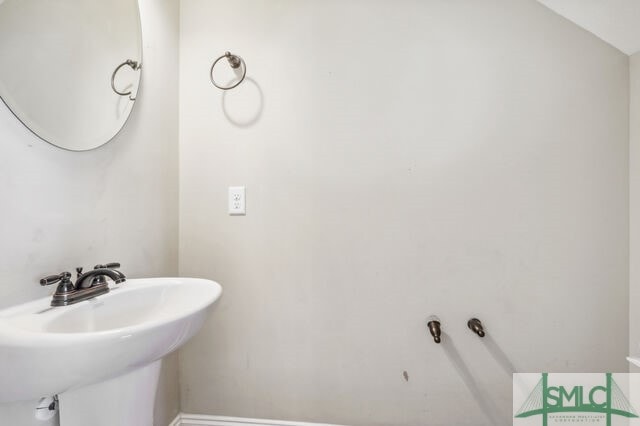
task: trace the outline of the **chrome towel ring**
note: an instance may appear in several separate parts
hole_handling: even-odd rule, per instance
[[[217,58],[213,63],[210,70],[210,78],[213,85],[218,88],[222,90],[229,90],[234,88],[238,86],[245,79],[247,68],[245,63],[243,59],[239,56],[231,54],[228,50],[225,54]],[[239,81],[232,85],[228,86],[222,86],[216,83],[213,73],[216,65],[222,58],[226,58],[231,68],[236,69],[242,66],[242,75],[239,80]]]
[[[132,92],[130,91],[126,92],[122,92],[116,89],[115,84],[115,78],[118,72],[123,66],[127,65],[131,67],[135,71],[140,70],[143,64],[129,59],[117,66],[112,74],[111,79],[111,86],[113,91],[117,94],[121,96],[129,96],[130,100],[134,101],[136,98],[130,96]]]

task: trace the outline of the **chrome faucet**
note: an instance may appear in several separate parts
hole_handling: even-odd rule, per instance
[[[127,281],[125,275],[121,272],[115,269],[120,267],[120,263],[111,263],[104,265],[96,265],[94,269],[86,273],[82,273],[82,267],[76,268],[77,274],[76,285],[71,282],[71,273],[67,272],[46,277],[40,280],[40,284],[44,286],[58,283],[58,286],[52,298],[51,306],[64,306],[73,304],[96,297],[100,295],[108,293],[109,289],[106,277],[110,278],[117,284]]]

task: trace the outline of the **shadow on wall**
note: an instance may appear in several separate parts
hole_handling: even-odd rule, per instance
[[[488,396],[488,392],[480,387],[470,370],[462,358],[453,341],[449,335],[442,333],[443,337],[442,342],[442,346],[447,356],[455,369],[487,418],[491,425],[497,425],[508,426],[509,422],[499,418],[499,410]]]
[[[508,357],[491,336],[488,333],[482,340],[484,345],[487,350],[500,366],[510,378],[516,371],[515,367]]]
[[[514,386],[516,385],[521,388],[521,392],[526,393],[529,386],[524,382],[520,376],[513,376],[513,374],[518,372],[513,364],[506,354],[488,333],[482,340],[484,346],[497,363],[503,370],[505,374],[514,380]]]
[[[243,128],[249,128],[258,122],[261,118],[264,106],[264,95],[262,90],[258,83],[253,79],[247,76],[240,85],[230,90],[225,90],[222,95],[222,109],[227,120],[236,127]],[[232,79],[227,85],[233,84],[236,82]]]

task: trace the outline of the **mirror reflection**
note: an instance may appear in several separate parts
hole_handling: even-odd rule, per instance
[[[21,122],[42,139],[64,149],[79,151],[93,149],[111,140],[123,127],[134,105],[140,80],[142,59],[140,19],[137,0],[111,0],[107,2],[72,0],[43,1],[38,0],[0,0],[0,97]]]

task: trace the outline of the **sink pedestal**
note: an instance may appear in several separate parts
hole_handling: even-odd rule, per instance
[[[60,419],[60,426],[153,426],[154,404],[161,366],[161,359],[150,364],[123,375],[102,382],[72,390],[59,395]],[[71,368],[69,374],[74,373]]]

